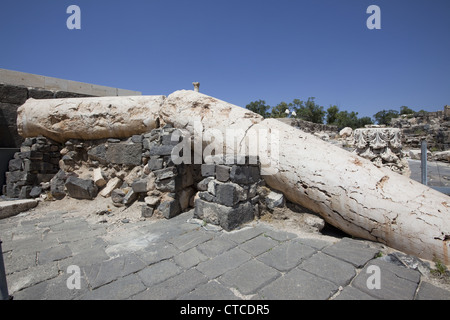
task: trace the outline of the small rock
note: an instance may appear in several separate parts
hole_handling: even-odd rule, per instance
[[[148,218],[152,217],[154,212],[154,208],[147,205],[142,205],[141,209],[141,213],[142,217],[147,218]]]
[[[268,208],[273,210],[274,208],[279,207],[283,207],[285,204],[285,199],[283,193],[278,192],[274,191],[271,191],[267,196],[265,200],[265,202]]]
[[[153,207],[157,206],[160,201],[160,198],[156,196],[148,196],[147,198],[146,196],[144,200],[147,205]]]
[[[86,180],[71,176],[67,180],[65,184],[67,190],[70,197],[77,199],[86,199],[90,200],[94,199],[97,195],[98,190],[93,180]]]
[[[345,138],[350,137],[353,133],[353,132],[352,128],[348,127],[347,127],[343,129],[339,132],[340,137]]]
[[[114,189],[111,194],[111,198],[114,204],[122,204],[126,194],[125,193],[123,190],[119,189]]]

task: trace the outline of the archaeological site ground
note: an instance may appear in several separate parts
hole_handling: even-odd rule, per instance
[[[450,299],[450,198],[447,192],[450,185],[450,106],[434,113],[424,113],[398,118],[388,126],[368,126],[355,130],[315,124],[295,118],[266,119],[248,110],[201,93],[197,82],[192,90],[179,90],[167,95],[144,96],[136,92],[0,70],[0,234],[4,275],[0,274],[2,299],[27,300],[61,299],[211,300],[446,300]],[[424,139],[429,144],[427,184],[421,183],[420,148]]]

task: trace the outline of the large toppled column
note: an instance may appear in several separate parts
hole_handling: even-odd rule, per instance
[[[247,144],[245,151],[258,156],[268,169],[263,177],[269,186],[284,193],[288,199],[319,214],[329,223],[354,236],[381,242],[400,250],[428,259],[436,258],[449,265],[450,225],[450,200],[447,196],[384,168],[378,168],[369,161],[325,142],[309,134],[273,119],[263,120],[259,115],[220,100],[192,91],[177,91],[166,98],[158,97],[92,99],[42,100],[30,100],[19,109],[18,122],[21,134],[25,137],[43,135],[58,141],[63,141],[68,138],[96,139],[107,134],[110,139],[135,130],[146,130],[146,122],[149,131],[157,123],[168,123],[193,135],[192,145],[196,156],[212,149],[219,153],[233,150],[233,145],[240,147]],[[254,149],[263,139],[277,137],[269,148]],[[235,139],[226,139],[228,133],[235,134]],[[221,133],[224,139],[218,139],[217,133]],[[85,128],[86,132],[78,131]]]
[[[132,97],[112,97],[78,98],[43,100],[30,99],[18,109],[18,116],[17,125],[19,134],[24,137],[35,137],[41,135],[59,142],[64,142],[70,139],[93,140],[107,138],[126,138],[136,134],[148,132],[157,127],[158,114],[164,100],[165,96],[136,96]]]

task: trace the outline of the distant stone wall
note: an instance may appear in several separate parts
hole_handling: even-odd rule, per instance
[[[297,128],[305,132],[312,133],[312,134],[317,133],[325,132],[326,133],[336,134],[336,136],[339,132],[339,128],[338,127],[333,125],[319,124],[295,118],[275,118],[278,120],[282,122]]]
[[[445,106],[443,111],[417,113],[412,115],[403,115],[398,118],[392,119],[391,124],[392,127],[402,129],[403,136],[402,143],[404,147],[412,149],[420,149],[421,141],[426,138],[428,149],[432,151],[442,151],[450,149],[450,106]]]

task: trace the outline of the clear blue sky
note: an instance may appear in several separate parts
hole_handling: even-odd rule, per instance
[[[102,85],[140,91],[144,94],[168,94],[179,89],[193,89],[192,81],[201,82],[201,92],[240,106],[261,98],[273,106],[282,101],[290,102],[296,98],[304,100],[312,96],[326,108],[335,103],[341,110],[358,111],[360,116],[370,116],[382,109],[397,109],[404,104],[416,110],[423,109],[430,111],[442,110],[444,105],[450,103],[450,0],[440,0],[196,0],[106,1],[94,0],[42,0],[24,1],[2,1],[0,8],[1,68]],[[366,26],[368,5],[377,4],[381,10],[381,30],[369,30]],[[67,30],[67,7],[74,4],[81,8],[81,30]]]

